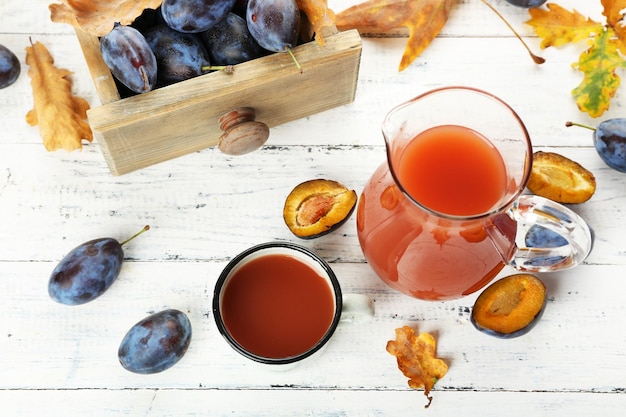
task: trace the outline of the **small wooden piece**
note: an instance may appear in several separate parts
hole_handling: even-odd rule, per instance
[[[218,144],[218,148],[223,152],[230,155],[242,155],[253,151],[259,148],[266,142],[269,137],[269,127],[265,124],[255,120],[255,112],[253,108],[247,107],[242,107],[231,111],[223,115],[218,121],[219,128],[224,131],[219,140]]]
[[[321,46],[314,41],[292,48],[303,70],[301,74],[287,53],[276,53],[234,66],[234,73],[214,72],[139,95],[121,99],[112,76],[102,59],[97,38],[78,32],[78,38],[102,105],[88,110],[89,124],[113,175],[120,175],[212,146],[216,146],[222,133],[217,121],[224,113],[239,107],[254,107],[258,119],[271,127],[352,102],[355,96],[361,52],[361,39],[356,29],[325,36],[325,45]]]

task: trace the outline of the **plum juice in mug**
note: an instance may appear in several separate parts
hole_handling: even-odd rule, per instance
[[[335,315],[335,297],[329,283],[307,264],[289,255],[277,254],[270,254],[249,261],[235,272],[224,289],[222,301],[222,318],[229,333],[244,349],[257,356],[268,358],[288,358],[307,352],[322,340],[328,332]]]

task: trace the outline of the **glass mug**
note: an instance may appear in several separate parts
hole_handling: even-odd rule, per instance
[[[228,343],[238,352],[249,359],[277,370],[289,369],[312,357],[317,357],[330,340],[340,323],[362,323],[373,316],[373,303],[369,297],[359,294],[343,294],[337,277],[327,262],[310,250],[294,243],[277,241],[258,244],[238,254],[225,267],[215,285],[213,300],[213,314],[219,331]]]
[[[416,298],[428,300],[442,300],[459,298],[484,288],[507,264],[520,271],[541,272],[571,268],[583,261],[591,250],[592,234],[586,222],[571,210],[550,200],[534,195],[522,195],[532,167],[532,144],[523,122],[513,109],[500,99],[484,91],[467,87],[445,87],[428,92],[396,107],[387,114],[382,126],[388,160],[379,166],[363,189],[357,208],[357,233],[362,250],[367,261],[381,279],[391,287]],[[524,237],[532,226],[542,226],[562,236],[567,242],[565,246],[548,248],[526,247]]]

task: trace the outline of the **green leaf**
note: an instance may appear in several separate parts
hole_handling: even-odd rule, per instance
[[[580,110],[587,113],[592,117],[600,117],[610,106],[610,101],[614,96],[620,84],[620,79],[615,70],[620,67],[626,67],[626,62],[617,50],[620,45],[612,28],[607,28],[590,40],[591,46],[581,54],[579,61],[571,66],[581,71],[584,75],[582,82],[571,92]]]

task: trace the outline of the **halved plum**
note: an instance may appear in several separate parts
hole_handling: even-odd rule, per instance
[[[546,304],[546,288],[542,281],[533,275],[526,273],[521,273],[505,277],[493,283],[482,292],[475,302],[471,316],[471,323],[482,332],[500,338],[514,338],[527,333],[537,323],[543,312]]]
[[[596,190],[596,179],[592,172],[588,170],[577,162],[557,153],[538,151],[533,154],[532,167],[526,186],[532,193],[560,203],[581,203],[590,199],[594,194]]]
[[[354,210],[357,200],[356,192],[335,181],[324,179],[316,179],[303,182],[295,187],[290,193],[286,199],[283,211],[283,218],[290,231],[299,238],[308,239],[315,238],[326,234],[334,230],[344,223]]]

